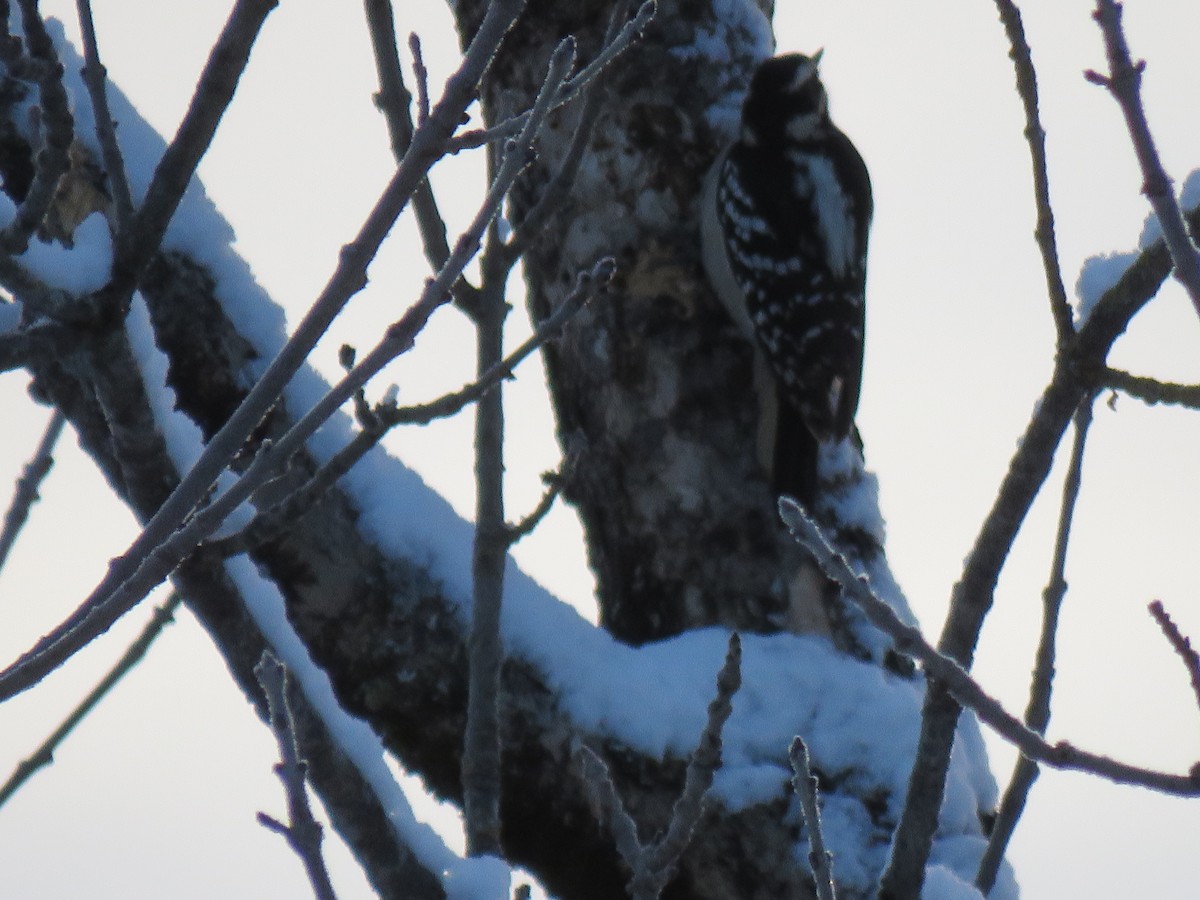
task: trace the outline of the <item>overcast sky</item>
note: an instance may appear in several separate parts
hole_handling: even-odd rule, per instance
[[[834,117],[855,141],[871,169],[877,205],[870,266],[867,364],[859,422],[889,525],[889,559],[928,635],[937,636],[951,586],[1052,365],[1053,333],[1033,230],[1028,156],[1006,43],[991,2],[862,2],[781,3],[776,25],[780,50],[826,50],[822,65]],[[281,811],[271,739],[230,684],[199,628],[185,615],[120,691],[0,814],[1,892],[25,898],[305,896],[303,873],[281,840],[253,823],[255,810]],[[1072,548],[1051,736],[1135,762],[1181,772],[1200,757],[1200,720],[1184,673],[1144,609],[1160,598],[1185,630],[1200,640],[1198,416],[1120,399],[1113,408],[1099,404]],[[237,231],[240,249],[294,322],[316,294],[391,171],[384,127],[372,105],[373,66],[358,4],[284,1],[268,22],[245,82],[199,175]],[[1185,900],[1200,882],[1200,801],[1177,801],[1079,776],[1046,773],[1037,786],[1010,855],[1027,898],[1144,896]],[[1028,4],[1027,27],[1039,72],[1060,247],[1069,288],[1087,256],[1135,248],[1147,205],[1117,107],[1081,73],[1105,62],[1087,0]],[[10,660],[76,604],[133,536],[133,523],[68,437],[34,520],[0,581],[0,657]],[[172,134],[229,4],[97,2],[95,16],[110,75],[158,130]],[[1200,83],[1193,61],[1200,7],[1161,1],[1129,4],[1126,17],[1132,52],[1147,59],[1146,107],[1168,171],[1179,181],[1200,163]],[[1018,544],[983,637],[976,672],[1014,712],[1023,709],[1057,509],[1061,464]],[[42,687],[0,708],[0,776],[21,759],[140,626],[133,616]],[[1143,374],[1200,383],[1200,323],[1181,292],[1171,285],[1118,345],[1115,363]],[[315,365],[334,374],[339,343],[360,345],[413,296],[426,272],[405,222],[371,273],[372,283],[318,350]],[[531,505],[557,453],[537,366],[530,366],[508,393],[510,501],[516,511]],[[395,434],[390,447],[466,515],[471,509],[469,418]],[[413,401],[462,384],[471,370],[472,344],[464,324],[447,310],[412,356],[386,375]],[[516,552],[520,564],[562,597],[587,607],[592,588],[573,517],[562,508]],[[36,442],[46,412],[27,403],[21,375],[0,378],[0,479],[16,474]],[[427,0],[398,11],[400,31],[420,31],[435,84],[448,72],[453,41],[443,4]],[[453,160],[438,170],[434,187],[460,221],[479,186],[471,160]],[[340,896],[369,896],[365,883],[335,845]],[[1002,785],[1012,768],[1013,752],[990,740],[993,768]],[[54,0],[41,6],[73,23],[73,2]],[[520,341],[526,325],[514,315],[511,340]]]

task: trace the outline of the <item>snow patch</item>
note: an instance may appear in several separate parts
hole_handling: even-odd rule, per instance
[[[1096,305],[1106,292],[1116,285],[1139,256],[1137,252],[1099,254],[1086,259],[1081,267],[1075,287],[1077,300],[1076,311],[1076,323],[1080,326],[1086,323]]]

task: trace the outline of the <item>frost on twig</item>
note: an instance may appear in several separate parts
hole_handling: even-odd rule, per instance
[[[284,787],[288,805],[288,823],[284,823],[261,811],[257,817],[260,824],[284,837],[290,847],[301,859],[318,900],[334,900],[335,894],[321,852],[322,828],[313,815],[308,800],[306,785],[307,763],[301,758],[295,731],[295,723],[288,699],[289,680],[286,668],[269,653],[265,653],[254,671],[267,700],[270,726],[277,740],[282,760],[274,768]]]
[[[601,824],[608,823],[613,834],[618,852],[632,874],[628,884],[630,900],[656,900],[674,873],[675,866],[691,839],[693,832],[707,808],[707,793],[721,764],[722,730],[732,710],[732,698],[741,685],[741,640],[735,631],[730,636],[725,662],[717,677],[717,695],[708,707],[708,718],[698,745],[689,762],[683,791],[675,805],[665,834],[648,844],[643,844],[638,837],[636,825],[626,810],[604,761],[586,745],[577,744],[574,755],[583,777],[590,801]]]
[[[795,736],[789,748],[789,760],[793,774],[792,781],[793,789],[800,803],[801,812],[809,840],[809,860],[818,900],[835,900],[836,896],[832,871],[833,854],[825,848],[818,802],[818,780],[811,770],[809,751],[801,736]]]

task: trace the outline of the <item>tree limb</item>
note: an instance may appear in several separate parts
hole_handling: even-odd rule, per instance
[[[971,708],[981,721],[1031,759],[1059,769],[1088,772],[1114,782],[1139,786],[1176,796],[1200,796],[1200,767],[1185,776],[1165,773],[1125,763],[1077,748],[1065,741],[1051,744],[1007,711],[981,688],[957,661],[926,642],[918,629],[903,622],[886,602],[875,595],[864,578],[855,574],[841,556],[830,545],[820,529],[794,501],[785,497],[780,502],[781,515],[798,540],[811,550],[824,571],[842,587],[848,598],[862,609],[872,623],[894,639],[899,650],[919,660],[923,664],[928,681],[939,683],[960,705]]]
[[[1109,367],[1104,370],[1101,381],[1105,387],[1120,391],[1149,404],[1165,403],[1200,410],[1200,385],[1191,385],[1166,382],[1143,376],[1139,376],[1120,370]]]
[[[1109,74],[1105,76],[1091,70],[1085,74],[1089,81],[1107,88],[1117,102],[1124,116],[1141,169],[1144,181],[1142,191],[1151,203],[1172,258],[1176,277],[1188,293],[1196,310],[1200,315],[1200,254],[1190,237],[1168,176],[1157,152],[1141,100],[1140,87],[1146,61],[1132,62],[1122,24],[1122,5],[1114,0],[1098,0],[1093,16],[1103,33],[1109,65]]]
[[[1026,726],[1040,735],[1045,734],[1050,718],[1050,702],[1055,672],[1056,641],[1060,610],[1067,588],[1065,569],[1068,543],[1075,509],[1081,487],[1084,450],[1092,418],[1093,397],[1088,397],[1077,409],[1074,422],[1075,438],[1063,488],[1059,522],[1050,577],[1043,594],[1043,621],[1025,719]],[[1024,809],[1028,794],[1038,775],[1037,763],[1022,755],[1018,760],[998,810],[986,851],[981,858],[975,884],[985,896],[990,892],[1008,844]]]
[[[818,779],[811,771],[809,751],[802,738],[796,735],[789,748],[789,759],[793,773],[792,781],[793,789],[800,802],[802,815],[809,838],[809,862],[813,875],[818,900],[837,900],[832,871],[833,854],[826,849],[822,831],[818,801]]]
[[[1019,10],[1014,0],[994,0],[1010,43],[1010,56],[1014,64],[1018,92],[1023,104],[1026,122],[1025,134],[1029,147],[1033,172],[1034,194],[1037,211],[1035,237],[1040,251],[1050,304],[1060,346],[1064,345],[1074,330],[1072,313],[1063,282],[1057,246],[1054,216],[1050,199],[1045,144],[1045,134],[1040,118],[1036,73]]]
[[[76,0],[77,13],[80,23],[85,63],[83,74],[95,117],[95,128],[113,201],[117,235],[123,234],[130,225],[133,214],[133,200],[124,161],[107,98],[107,72],[100,59],[90,0]]]
[[[60,410],[55,408],[33,457],[16,483],[13,497],[4,518],[3,527],[0,531],[0,568],[2,568],[21,529],[27,520],[32,506],[39,498],[39,487],[53,465],[53,451],[65,423],[65,417]]]

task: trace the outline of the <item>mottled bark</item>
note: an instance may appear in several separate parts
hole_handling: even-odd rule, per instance
[[[666,2],[642,38],[605,77],[601,89],[607,98],[568,208],[524,259],[530,315],[541,319],[569,291],[575,274],[604,254],[616,257],[620,270],[611,301],[593,305],[571,323],[566,339],[547,349],[546,358],[561,441],[580,454],[577,473],[564,492],[581,516],[597,581],[602,625],[626,642],[644,643],[702,625],[721,624],[750,631],[824,630],[823,612],[789,610],[787,582],[796,574],[797,550],[782,528],[754,450],[758,416],[752,389],[751,354],[710,292],[700,264],[696,204],[703,175],[726,135],[711,128],[706,115],[733,85],[744,85],[756,60],[753,34],[717,22],[710,4]],[[612,6],[610,2],[557,3],[532,2],[485,80],[484,113],[494,122],[523,110],[541,80],[549,53],[561,35],[576,34],[584,61],[595,51]],[[556,168],[572,136],[578,111],[564,110],[541,141],[539,161],[517,192],[513,205],[517,223]],[[695,49],[700,34],[719,34],[728,42],[730,61],[720,66]],[[463,35],[469,35],[485,4],[477,1],[455,5]]]

